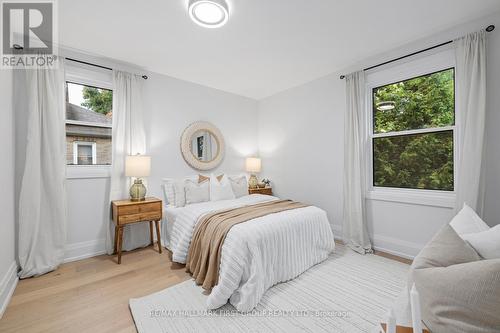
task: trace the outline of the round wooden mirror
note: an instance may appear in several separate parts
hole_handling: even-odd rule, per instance
[[[182,134],[181,139],[181,152],[186,162],[192,167],[197,170],[209,170],[218,166],[222,161],[224,155],[225,147],[224,139],[219,129],[209,122],[200,121],[192,124],[187,127]]]

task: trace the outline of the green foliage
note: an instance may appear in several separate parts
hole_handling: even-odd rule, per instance
[[[380,133],[407,130],[449,126],[454,124],[454,69],[447,70],[388,85],[374,89],[373,93],[374,111],[374,133]],[[376,107],[377,104],[385,101],[390,101],[394,102],[395,106],[393,110],[378,111]]]
[[[441,132],[374,138],[373,142],[374,156],[374,186],[442,190],[453,191],[453,131],[447,131]],[[454,124],[454,73],[452,69],[388,85],[374,89],[374,133],[395,132],[409,130],[450,126]],[[376,108],[377,103],[391,101],[396,105],[393,110],[379,111]]]
[[[84,102],[80,105],[91,110],[99,113],[106,114],[112,111],[112,91],[108,90],[91,87],[85,86],[82,91],[83,95]]]

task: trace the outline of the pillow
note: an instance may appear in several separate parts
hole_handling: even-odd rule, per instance
[[[499,313],[500,303],[500,262],[488,264],[456,233],[450,225],[445,225],[422,250],[414,260],[410,270],[408,286],[415,284],[420,296],[422,319],[431,332],[499,332],[500,318]],[[497,327],[496,331],[490,328]],[[496,287],[497,291],[492,292]]]
[[[474,233],[461,235],[462,239],[468,242],[479,254],[482,258],[487,259],[500,259],[500,224],[485,231]]]
[[[460,211],[452,220],[450,224],[457,234],[460,235],[485,231],[489,229],[489,226],[475,213],[473,209],[466,204],[465,203],[463,207]]]
[[[248,186],[246,176],[242,175],[243,176],[235,177],[229,177],[229,180],[235,197],[238,198],[243,196],[248,195]]]
[[[407,290],[408,296],[414,281],[414,272],[418,269],[433,267],[446,267],[452,265],[476,261],[481,259],[475,250],[457,235],[457,234],[450,225],[444,225],[438,232],[424,247],[414,259],[408,275]]]
[[[414,274],[415,284],[420,296],[420,301],[423,321],[431,332],[482,332],[487,333],[500,332],[500,259],[493,260],[483,260],[454,265],[447,267],[433,267],[415,270]]]
[[[174,205],[175,201],[175,192],[173,188],[173,180],[171,179],[163,179],[162,181],[162,185],[164,200],[164,204],[167,205]]]
[[[425,247],[420,252],[415,258],[411,266],[413,270],[415,269],[431,267],[442,267],[480,260],[481,258],[474,249],[458,236],[456,232],[448,225],[444,225]],[[409,283],[408,286],[411,287],[413,283]]]
[[[226,175],[223,175],[220,181],[212,174],[210,178],[210,201],[217,201],[221,200],[234,199],[235,196],[232,190],[231,185]]]
[[[198,182],[200,183],[206,180],[210,180],[210,176],[207,176],[199,174],[198,177]],[[225,175],[223,174],[220,175],[216,177],[219,182],[220,182],[222,178]]]
[[[163,179],[163,185],[165,201],[167,205],[177,207],[183,207],[185,204],[185,195],[184,182],[188,179],[192,180],[196,180],[198,176],[192,176],[179,179],[167,178]]]
[[[185,181],[185,192],[186,204],[190,204],[209,201],[210,197],[209,184],[208,179],[200,183],[196,181],[190,180],[189,179]]]

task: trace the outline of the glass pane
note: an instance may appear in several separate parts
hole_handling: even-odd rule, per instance
[[[88,86],[67,82],[66,87],[67,95],[66,102],[66,133],[67,155],[67,164],[73,164],[73,142],[78,141],[92,142],[96,144],[96,155],[97,159],[96,164],[101,165],[111,165],[112,117],[112,102],[113,92],[110,90]],[[78,164],[88,164],[92,164],[92,160],[88,163],[88,158],[82,157],[82,162],[80,163],[80,153],[78,150]]]
[[[77,156],[78,165],[91,165],[93,164],[92,157],[92,146],[86,145],[77,145],[78,149]]]
[[[438,132],[421,134],[377,138],[373,138],[374,160],[374,186],[403,188],[424,189],[453,191],[454,187],[453,154],[453,131]]]
[[[454,112],[455,108],[454,85],[454,68],[398,82],[373,89],[373,113],[374,133],[380,133],[393,132],[407,130],[442,127],[447,126],[454,125]]]

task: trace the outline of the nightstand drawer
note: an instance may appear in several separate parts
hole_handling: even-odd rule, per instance
[[[161,202],[156,202],[158,203],[152,203],[144,204],[139,206],[139,212],[142,213],[154,212],[157,213],[161,212],[162,206]]]
[[[127,206],[122,206],[118,208],[118,213],[120,216],[125,215],[129,215],[136,214],[140,213],[140,206],[138,205],[129,205]]]
[[[160,220],[162,217],[162,213],[157,211],[155,212],[138,213],[136,214],[122,215],[118,217],[118,224],[122,224],[138,222],[143,221],[151,221]]]
[[[265,188],[253,188],[249,189],[249,194],[258,194],[269,195],[273,195],[272,189],[271,187],[267,187]]]

